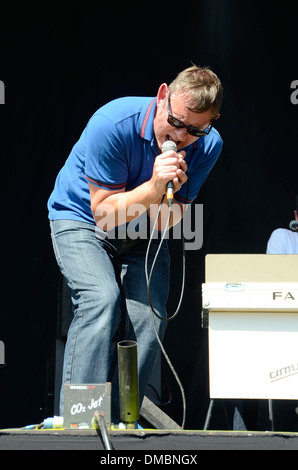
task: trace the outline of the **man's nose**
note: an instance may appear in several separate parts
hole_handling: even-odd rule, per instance
[[[188,134],[186,128],[176,128],[177,141],[178,140],[184,140],[187,136]]]

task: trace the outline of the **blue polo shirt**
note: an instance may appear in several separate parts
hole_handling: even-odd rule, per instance
[[[107,190],[121,189],[132,190],[151,178],[155,158],[160,153],[155,140],[153,129],[153,121],[156,108],[156,98],[148,97],[127,97],[117,99],[103,106],[92,116],[57,177],[53,191],[48,202],[49,220],[66,219],[76,220],[95,224],[91,211],[88,182]],[[184,149],[186,153],[185,159],[188,165],[189,185],[189,191],[187,196],[187,183],[174,195],[178,201],[188,204],[194,200],[221,152],[223,142],[218,132],[213,128],[209,135],[199,139],[192,145]]]

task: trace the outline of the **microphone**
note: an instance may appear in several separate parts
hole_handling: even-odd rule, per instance
[[[298,221],[294,220],[292,220],[289,225],[289,227],[292,231],[296,231],[296,228],[298,228]]]
[[[162,145],[162,153],[163,153],[170,150],[177,152],[177,147],[175,143],[175,142],[168,140],[169,141],[165,141]],[[171,205],[173,201],[173,191],[174,187],[173,185],[173,181],[169,181],[167,184],[167,196],[168,204]]]

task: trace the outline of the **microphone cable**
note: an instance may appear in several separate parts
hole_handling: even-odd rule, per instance
[[[149,277],[148,274],[148,257],[153,236],[160,214],[164,197],[164,195],[159,207],[158,213],[153,227],[151,232],[146,254],[145,263],[145,272],[146,276],[147,288],[148,301],[152,311],[156,317],[165,322],[169,322],[175,318],[179,313],[184,293],[185,281],[185,249],[184,238],[182,234],[182,255],[183,259],[182,270],[182,282],[180,298],[178,304],[177,308],[175,312],[171,317],[167,318],[161,317],[155,310],[152,303],[150,291],[151,279],[155,264],[160,250],[168,229],[172,212],[172,204],[169,205],[169,211],[166,226],[159,245],[154,258],[151,268]]]
[[[149,276],[148,275],[148,258],[150,247],[155,229],[159,218],[164,198],[163,196],[150,236],[145,259],[145,271],[147,286],[147,292],[149,305],[151,309],[151,317],[155,335],[161,350],[168,364],[179,387],[181,393],[183,409],[183,415],[181,428],[184,430],[186,414],[186,402],[184,388],[167,354],[159,337],[154,320],[154,316],[155,316],[162,321],[169,322],[175,318],[179,313],[184,293],[185,281],[185,246],[183,232],[182,228],[182,250],[183,260],[181,293],[177,308],[174,314],[168,318],[161,317],[155,310],[151,300],[150,287],[153,270],[160,250],[168,229],[172,212],[172,200],[169,206],[169,211],[166,225],[159,245],[154,257]],[[189,187],[189,179],[188,177],[187,186],[187,193],[186,200],[188,199]]]

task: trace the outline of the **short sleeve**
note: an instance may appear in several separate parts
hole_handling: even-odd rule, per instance
[[[266,253],[269,254],[286,254],[287,252],[287,247],[285,242],[284,231],[283,229],[277,229],[272,232],[272,233],[268,241]]]

